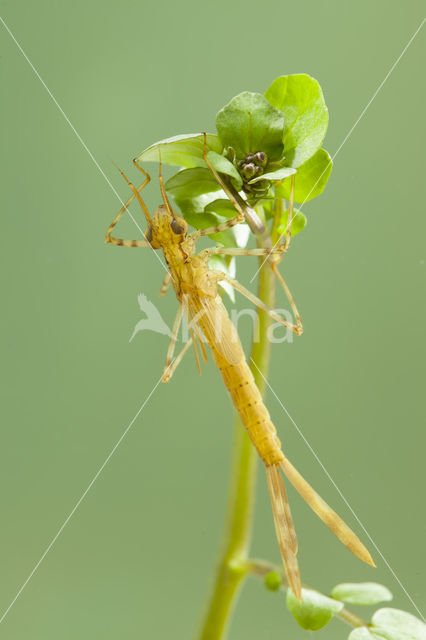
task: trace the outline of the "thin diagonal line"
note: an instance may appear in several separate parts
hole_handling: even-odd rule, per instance
[[[355,129],[376,97],[404,55],[411,44],[422,28],[426,18],[424,18],[396,60],[393,64],[384,78],[375,91],[365,107],[364,107],[359,116],[348,132],[323,171],[303,201],[298,209],[300,211],[319,182],[337,156],[340,151]],[[295,213],[274,245],[273,250],[279,244],[289,228],[294,218],[297,214]],[[268,259],[268,255],[259,267],[250,281],[251,284]]]
[[[378,553],[390,572],[401,588],[410,602],[425,623],[426,621],[422,613],[395,572],[370,534],[338,486],[302,432],[291,415],[252,358],[251,361],[254,365],[268,387],[286,414],[316,460],[354,517]]]
[[[123,207],[125,204],[105,173],[88,147],[64,111],[47,85],[19,43],[10,29],[1,16],[0,15],[0,20],[12,39],[35,74],[60,112],[91,159],[117,198]],[[128,208],[126,210],[132,220],[144,238],[144,232]],[[167,269],[154,249],[150,247],[165,270]]]
[[[423,26],[426,19],[425,17],[421,22],[419,26],[411,37],[398,57],[388,72],[385,77],[376,90],[370,100],[367,104],[354,124],[334,154],[333,161],[362,118],[392,73]]]
[[[9,605],[0,618],[0,624],[1,624],[34,575],[49,552],[90,490],[110,460],[121,443],[144,408],[159,385],[163,377],[164,373],[162,375],[146,398],[129,424],[104,461],[81,496],[72,509],[57,532],[28,576]],[[174,361],[169,366],[170,369]]]

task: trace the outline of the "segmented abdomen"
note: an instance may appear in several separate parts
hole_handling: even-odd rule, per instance
[[[232,400],[253,443],[260,457],[267,466],[278,465],[284,458],[281,448],[281,444],[269,414],[245,357],[243,349],[237,333],[222,302],[216,300],[214,306],[211,300],[206,314],[206,299],[197,301],[192,299],[193,310],[198,314],[198,321],[209,344],[215,361],[222,375],[225,384],[231,396]],[[218,325],[221,329],[218,336]]]
[[[245,359],[239,365],[231,365],[213,350],[214,356],[232,400],[252,441],[264,463],[268,466],[279,464],[284,458],[281,448],[281,443],[276,433],[276,429],[272,422],[268,411],[264,403],[251,371]]]

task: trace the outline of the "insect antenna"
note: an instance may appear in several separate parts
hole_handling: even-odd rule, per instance
[[[151,224],[151,218],[147,208],[143,200],[138,191],[133,184],[129,181],[127,177],[121,169],[113,162],[114,165],[120,173],[127,183],[130,188],[131,189],[138,200],[140,204],[145,216],[148,223]]]
[[[167,212],[175,219],[176,219],[176,215],[172,208],[167,196],[164,184],[162,173],[162,170],[161,153],[159,148],[159,180],[161,192],[164,204],[165,204]]]

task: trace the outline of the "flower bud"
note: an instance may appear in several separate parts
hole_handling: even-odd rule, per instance
[[[275,591],[279,590],[282,584],[282,579],[279,573],[275,571],[271,571],[265,576],[264,580],[264,584],[267,589],[271,591]]]
[[[256,164],[261,167],[265,167],[267,163],[268,159],[266,154],[264,152],[260,151],[256,153],[255,152],[253,160]]]
[[[259,168],[253,163],[244,163],[241,168],[241,173],[244,179],[249,180],[254,177],[257,173],[257,169]]]
[[[236,153],[235,152],[234,148],[230,146],[229,146],[225,149],[224,154],[224,156],[231,162],[234,164],[235,164]]]

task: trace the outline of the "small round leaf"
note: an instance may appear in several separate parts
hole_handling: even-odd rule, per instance
[[[334,587],[331,593],[331,596],[336,599],[350,604],[367,606],[377,604],[381,602],[392,600],[393,597],[391,592],[384,586],[376,583],[342,583]]]
[[[302,589],[302,602],[300,604],[290,589],[288,589],[286,602],[288,608],[300,626],[306,630],[318,630],[326,626],[333,616],[337,614],[343,608],[343,604],[325,596],[315,591],[307,589]]]
[[[211,202],[203,209],[207,212],[211,212],[224,217],[229,218],[235,217],[238,214],[234,206],[230,200],[226,198],[219,198]]]
[[[165,188],[175,199],[187,199],[199,196],[203,194],[220,190],[220,186],[209,169],[201,167],[195,167],[180,171],[171,177],[166,183]]]
[[[278,77],[266,91],[265,96],[272,105],[283,112],[285,125],[283,134],[284,150],[287,165],[298,167],[311,157],[319,148],[326,133],[328,122],[328,113],[320,85],[315,79],[306,74],[296,74]]]
[[[294,209],[293,214],[291,225],[291,235],[292,237],[304,229],[307,223],[307,220],[305,216],[300,210]],[[277,228],[277,233],[284,236],[287,232],[288,220],[288,209],[283,215],[282,222]]]
[[[294,200],[299,203],[304,203],[321,194],[324,189],[330,175],[332,167],[332,160],[328,153],[323,149],[319,149],[311,158],[298,168],[295,181]],[[289,200],[290,194],[291,185],[289,179],[280,185],[280,194]]]
[[[286,178],[296,173],[296,169],[289,167],[283,167],[274,171],[268,172],[250,180],[249,184],[255,183],[261,180],[278,181],[284,180]]]
[[[144,161],[161,162],[165,164],[180,166],[188,168],[197,167],[205,167],[205,162],[203,157],[204,143],[204,134],[184,134],[165,139],[155,143],[143,151],[137,158],[138,161]],[[213,134],[207,134],[206,139],[208,152],[210,150],[220,154],[224,149],[217,135]]]
[[[349,635],[348,640],[383,640],[383,637],[378,636],[371,631],[371,630],[366,627],[360,627],[353,630]]]
[[[273,107],[263,95],[250,92],[243,92],[235,97],[222,109],[217,113],[216,122],[219,137],[224,147],[231,147],[235,150],[237,157],[242,158],[251,152],[264,151],[270,160],[280,159],[283,151],[282,139],[284,124],[284,116],[281,111]]]
[[[375,612],[372,618],[372,630],[388,634],[383,636],[387,640],[426,640],[426,624],[413,615],[398,609],[388,608],[382,608]]]

